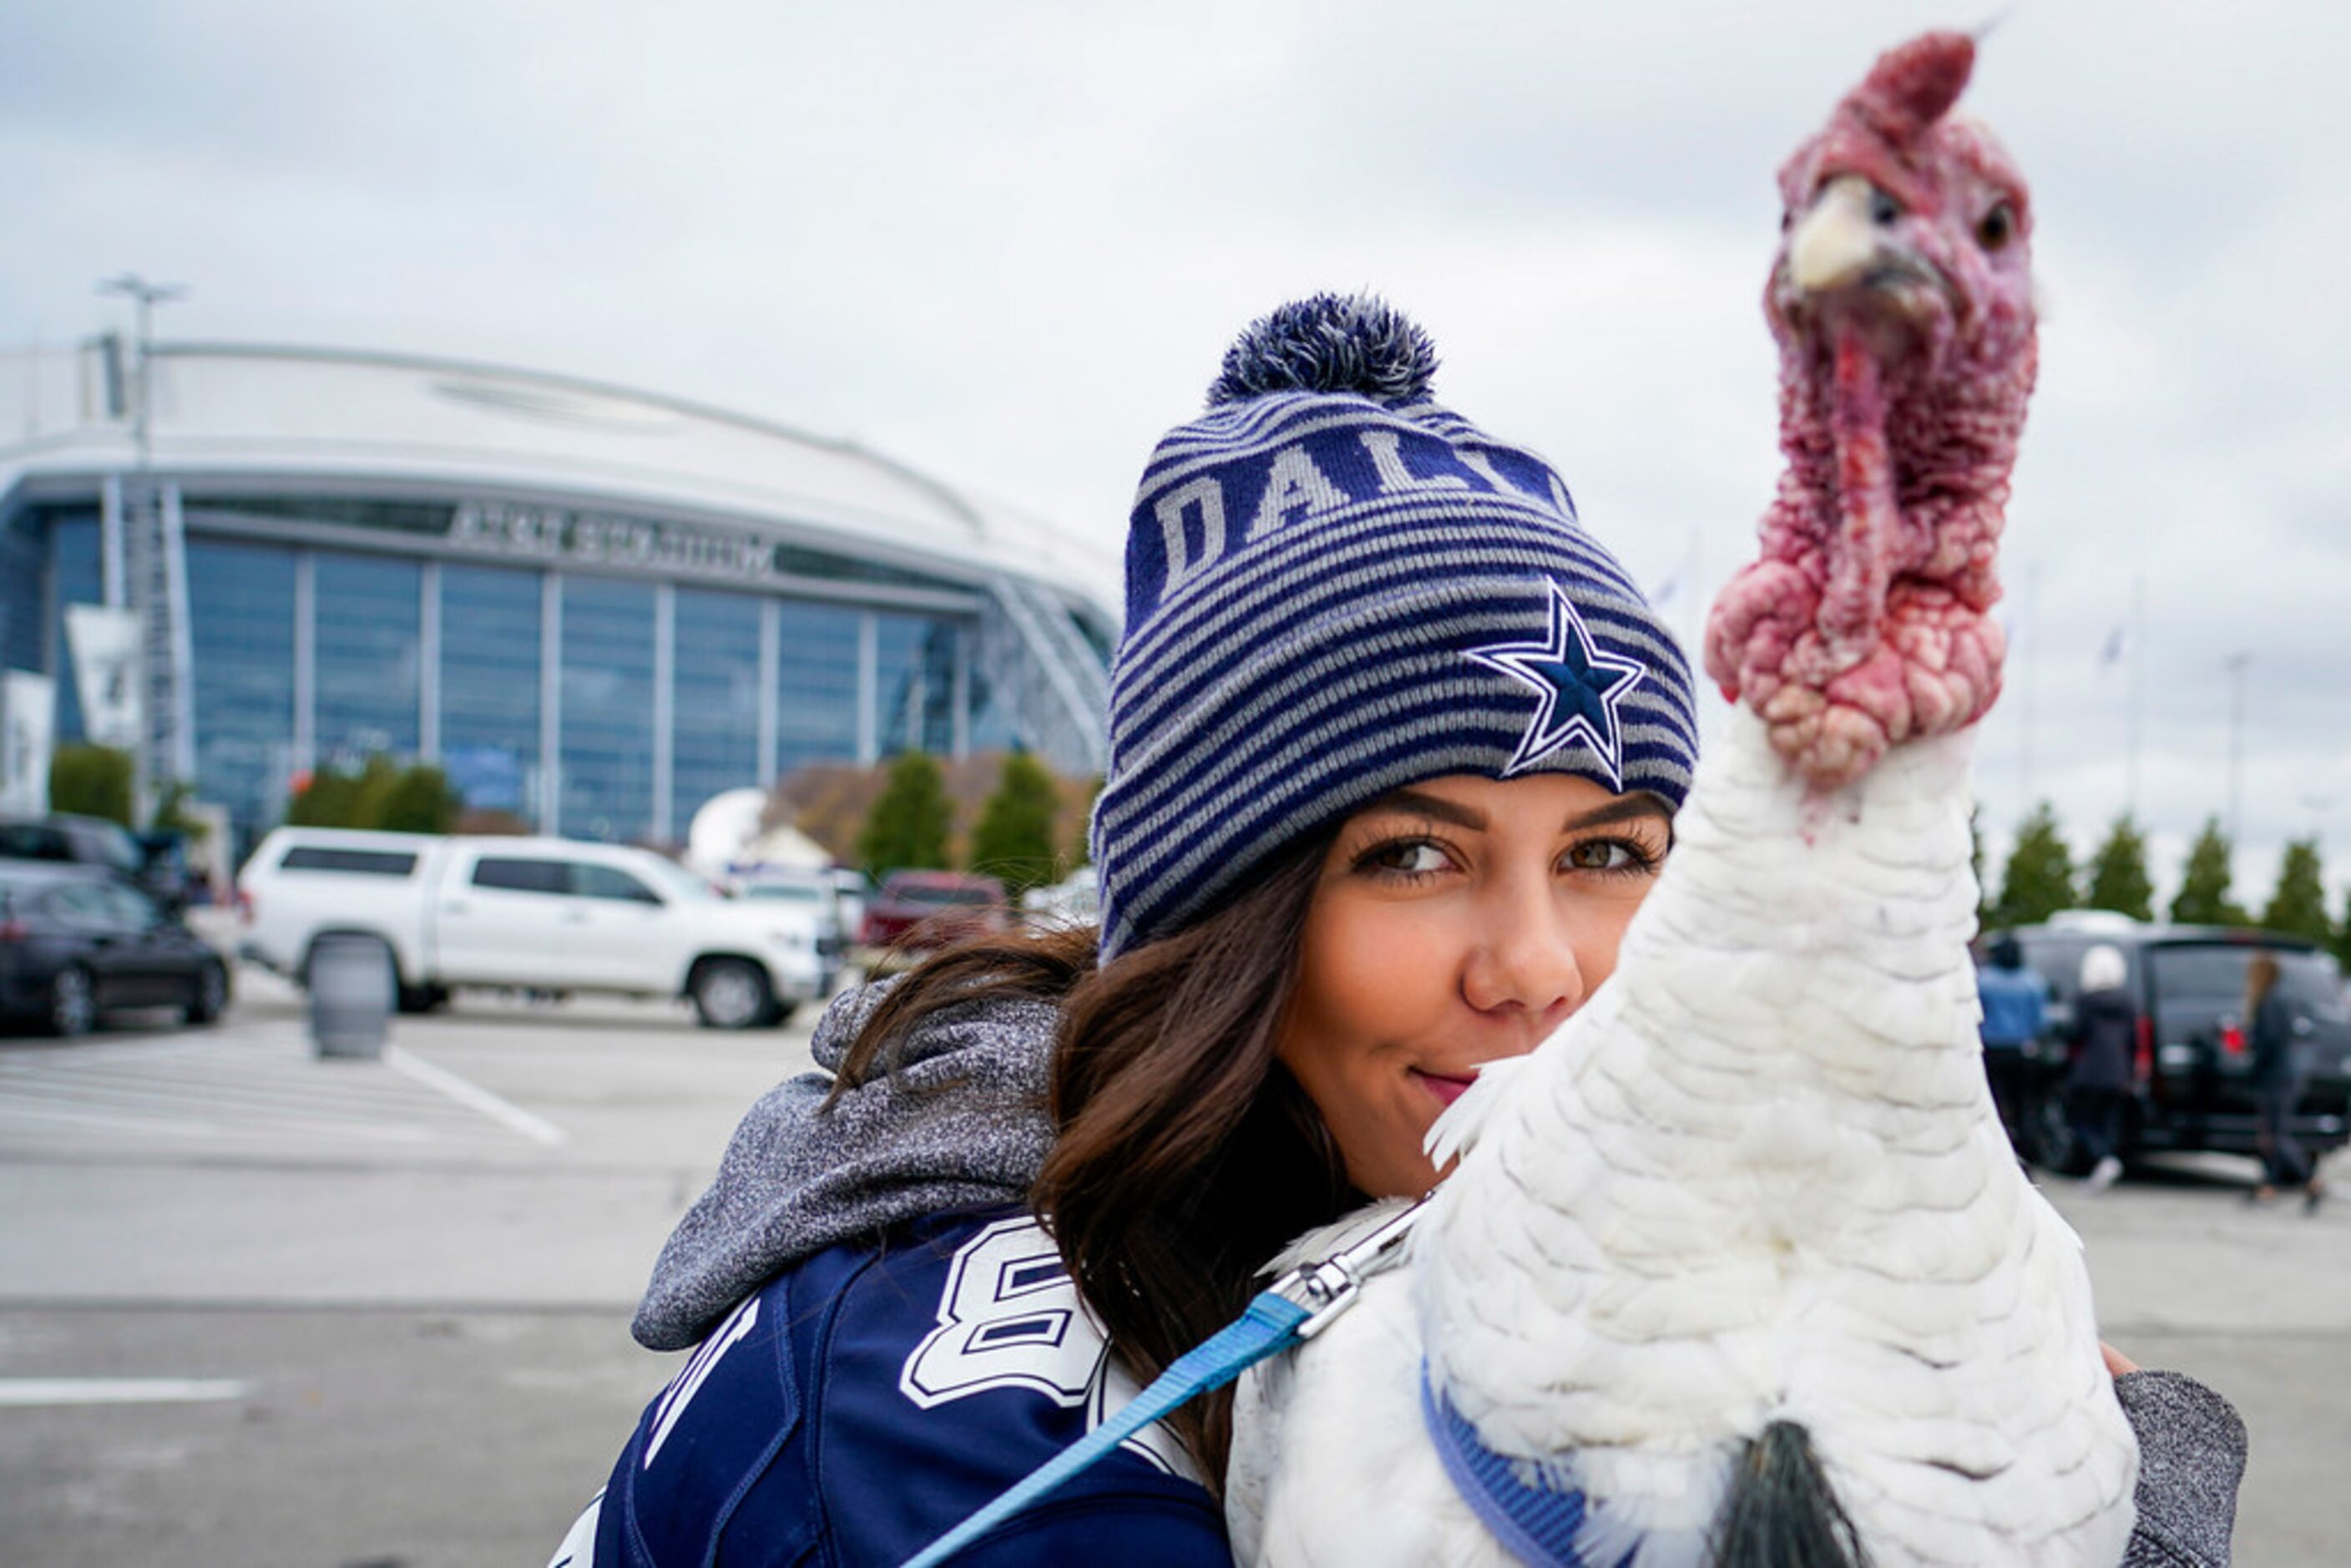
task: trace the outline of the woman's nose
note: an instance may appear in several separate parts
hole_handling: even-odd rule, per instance
[[[1520,1012],[1547,1028],[1561,1020],[1583,1001],[1585,988],[1571,930],[1555,896],[1548,887],[1541,898],[1505,897],[1490,900],[1479,939],[1472,946],[1463,975],[1463,996],[1469,1004],[1482,1012]]]

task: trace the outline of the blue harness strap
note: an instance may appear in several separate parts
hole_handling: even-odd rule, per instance
[[[904,1568],[933,1568],[1115,1450],[1122,1442],[1198,1396],[1232,1381],[1245,1369],[1298,1343],[1298,1331],[1311,1314],[1306,1306],[1269,1290],[1255,1296],[1240,1318],[1183,1355],[1116,1414],[1001,1494],[905,1563]]]
[[[1531,1568],[1594,1568],[1575,1549],[1574,1541],[1586,1515],[1585,1498],[1582,1491],[1531,1486],[1520,1478],[1515,1462],[1486,1448],[1471,1425],[1428,1381],[1425,1364],[1420,1385],[1424,1425],[1456,1490],[1491,1533]]]
[[[904,1564],[902,1568],[934,1568],[1114,1451],[1123,1441],[1201,1395],[1231,1382],[1248,1368],[1311,1337],[1355,1300],[1364,1278],[1400,1256],[1403,1244],[1426,1199],[1397,1212],[1332,1257],[1295,1269],[1252,1299],[1240,1317],[1186,1353],[1112,1417],[1024,1478]]]

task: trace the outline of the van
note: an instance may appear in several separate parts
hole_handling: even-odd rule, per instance
[[[2045,1034],[2030,1060],[2020,1153],[2048,1168],[2068,1172],[2079,1162],[2064,1107],[2065,1035],[2078,994],[2081,958],[2094,945],[2111,945],[2125,956],[2127,991],[2139,1011],[2134,1095],[2126,1118],[2122,1153],[2206,1150],[2255,1155],[2258,1123],[2242,1009],[2247,965],[2255,952],[2269,951],[2280,963],[2279,993],[2294,1013],[2295,1048],[2306,1085],[2293,1123],[2294,1134],[2314,1156],[2351,1142],[2351,1016],[2336,961],[2312,941],[2249,928],[2149,924],[2105,912],[2066,912],[2044,924],[1985,934],[1987,944],[2004,933],[2016,938],[2025,958],[2048,982],[2051,997]]]

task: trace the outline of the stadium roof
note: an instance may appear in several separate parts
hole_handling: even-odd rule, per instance
[[[225,343],[157,343],[151,449],[155,469],[186,479],[265,476],[318,486],[534,492],[622,509],[678,514],[972,576],[1007,570],[1048,582],[1093,603],[1116,624],[1118,565],[1110,552],[852,443],[688,401],[598,382],[464,361],[392,353]],[[14,374],[0,368],[0,495],[22,478],[117,471],[133,461],[124,346],[110,336],[71,349],[18,352]]]

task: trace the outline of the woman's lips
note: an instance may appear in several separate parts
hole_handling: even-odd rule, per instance
[[[1444,1104],[1449,1106],[1466,1092],[1475,1081],[1474,1075],[1459,1077],[1436,1074],[1417,1069],[1411,1069],[1412,1075]]]

